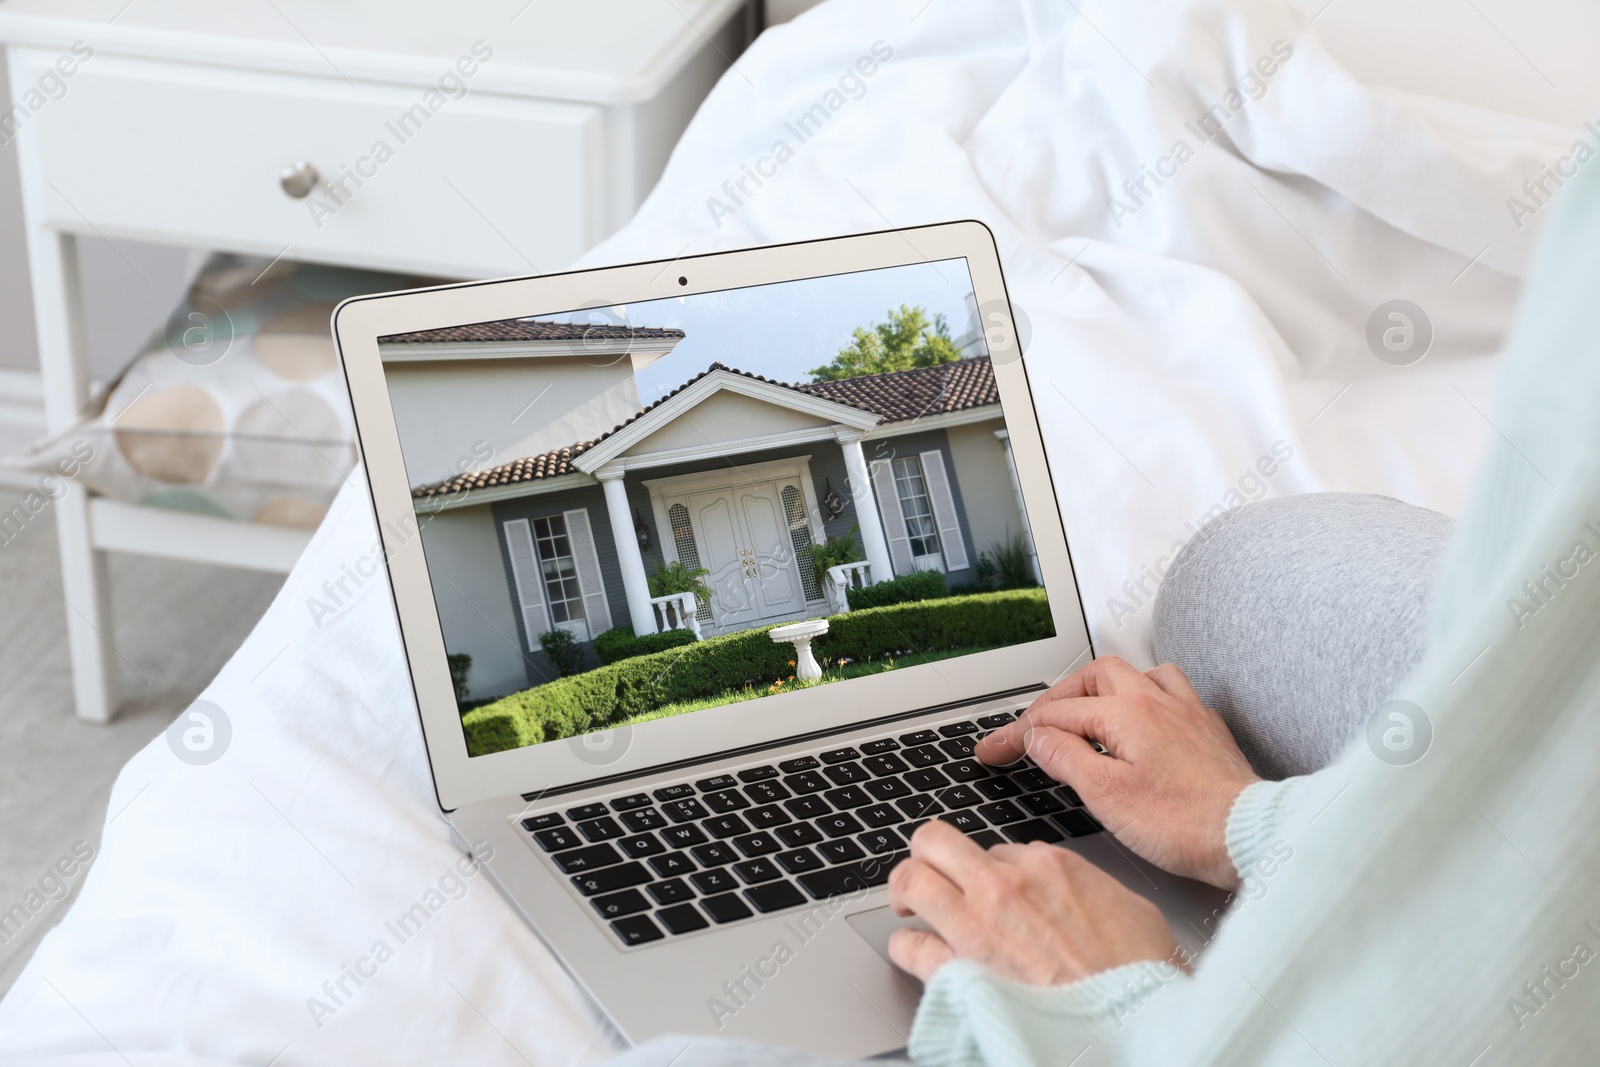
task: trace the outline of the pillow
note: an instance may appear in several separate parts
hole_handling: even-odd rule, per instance
[[[91,491],[125,502],[291,527],[315,528],[355,462],[354,429],[331,335],[330,316],[338,302],[351,296],[435,284],[436,280],[381,272],[215,254],[198,273],[186,297],[132,361],[96,398],[84,422],[15,460],[12,465],[45,472],[78,468],[77,476]]]

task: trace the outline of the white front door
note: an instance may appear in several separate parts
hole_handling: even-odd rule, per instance
[[[711,587],[713,625],[721,630],[733,630],[805,611],[806,601],[777,485],[770,482],[692,494],[686,500],[701,565],[711,571],[706,582]]]

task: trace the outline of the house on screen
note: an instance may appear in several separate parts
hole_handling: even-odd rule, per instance
[[[789,384],[716,363],[649,405],[642,405],[635,375],[683,340],[679,330],[555,323],[523,319],[385,337],[380,344],[447,648],[473,657],[469,697],[483,699],[543,683],[557,675],[540,650],[539,635],[563,627],[584,644],[616,625],[644,633],[690,622],[675,610],[688,605],[694,627],[708,636],[835,611],[802,550],[859,526],[863,580],[874,582],[920,570],[942,570],[953,588],[971,583],[979,551],[1026,529],[989,358],[837,381]],[[651,597],[647,576],[656,566],[675,561],[709,570],[710,605]]]

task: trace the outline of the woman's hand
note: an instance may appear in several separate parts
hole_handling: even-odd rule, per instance
[[[923,916],[938,933],[907,928],[896,931],[888,944],[891,957],[898,966],[926,982],[941,965],[956,957],[975,960],[1004,978],[1035,985],[1062,985],[1120,965],[1145,960],[1168,961],[1181,966],[1184,959],[1159,908],[1074,852],[1042,843],[997,845],[986,851],[946,822],[935,819],[920,827],[911,839],[911,856],[895,867],[889,879],[890,900],[898,914]]]
[[[1014,722],[986,737],[975,749],[980,760],[1002,766],[1027,754],[1055,779],[1076,789],[1091,813],[1122,842],[1145,859],[1170,872],[1199,879],[1226,890],[1236,890],[1240,881],[1227,852],[1225,834],[1228,815],[1241,790],[1258,779],[1217,713],[1205,707],[1181,671],[1169,663],[1144,675],[1120,658],[1108,656],[1096,660],[1043,694]],[[1089,742],[1099,742],[1108,752],[1100,755]]]

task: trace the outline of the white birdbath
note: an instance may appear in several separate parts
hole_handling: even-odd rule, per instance
[[[828,632],[829,625],[826,619],[817,619],[775,627],[768,634],[775,643],[791,643],[795,649],[796,675],[798,680],[811,681],[821,678],[822,671],[811,650],[811,640]]]

